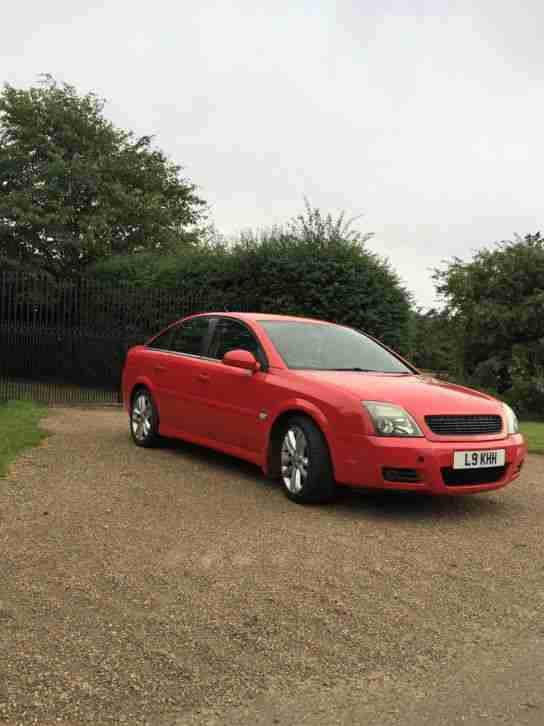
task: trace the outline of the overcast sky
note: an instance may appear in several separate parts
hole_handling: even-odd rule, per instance
[[[119,126],[155,136],[157,145],[179,164],[211,205],[214,222],[223,234],[280,223],[303,210],[303,197],[324,211],[361,215],[359,229],[376,233],[368,247],[388,257],[419,303],[432,306],[435,294],[428,269],[455,255],[466,257],[482,245],[543,228],[542,204],[544,79],[544,4],[539,0],[502,3],[498,0],[291,1],[206,2],[118,0],[17,0],[2,10],[0,49],[0,80],[24,87],[35,82],[39,73],[47,72],[85,92],[91,90],[108,99],[105,114]]]

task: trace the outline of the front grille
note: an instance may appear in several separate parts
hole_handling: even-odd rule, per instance
[[[457,470],[450,467],[445,467],[441,469],[443,481],[446,486],[466,486],[495,483],[504,477],[508,464],[496,467]]]
[[[425,417],[426,423],[431,431],[438,435],[480,435],[501,433],[502,427],[502,418],[498,415],[430,415]]]
[[[416,469],[406,468],[389,468],[382,468],[383,477],[385,481],[403,483],[415,483],[419,481],[419,475]]]

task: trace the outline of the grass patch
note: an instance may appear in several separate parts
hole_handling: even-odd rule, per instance
[[[520,422],[520,428],[527,441],[528,445],[529,453],[544,455],[544,422]]]
[[[45,437],[45,433],[39,428],[39,421],[46,412],[46,407],[37,405],[28,401],[10,401],[6,403],[0,403],[0,478],[6,475],[8,466],[22,450],[36,445]]]

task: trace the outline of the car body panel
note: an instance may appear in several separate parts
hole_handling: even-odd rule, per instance
[[[295,375],[323,386],[329,386],[354,396],[359,401],[368,400],[394,403],[403,407],[414,418],[421,429],[430,440],[443,441],[446,437],[436,435],[428,427],[425,421],[425,416],[433,415],[464,414],[503,414],[498,408],[496,400],[486,394],[427,376],[419,375],[384,374],[352,372],[332,372],[296,371]],[[373,427],[365,410],[365,417],[367,421],[367,433],[373,434]],[[504,432],[483,437],[489,440],[502,439]],[[457,436],[451,440],[458,440]]]
[[[200,359],[159,350],[142,347],[135,351],[139,358],[139,366],[141,374],[138,380],[141,384],[149,386],[157,406],[161,426],[173,431],[177,429],[184,431],[190,429],[186,422],[187,416],[191,417],[191,429],[197,435],[205,435],[206,417],[207,412],[202,382],[198,378],[201,367]]]
[[[218,360],[207,359],[202,362],[202,369],[208,377],[206,385],[206,400],[205,404],[207,421],[206,435],[221,445],[236,446],[255,453],[263,450],[266,443],[263,427],[259,425],[259,414],[267,398],[266,392],[268,373],[254,372],[226,365]]]
[[[241,313],[208,313],[211,318],[232,317],[243,322],[251,329],[261,345],[268,363],[263,369],[254,371],[233,367],[213,358],[154,350],[151,343],[130,349],[123,374],[123,396],[128,411],[132,392],[137,385],[146,385],[156,400],[161,434],[185,439],[229,453],[257,464],[267,473],[270,468],[269,453],[275,428],[288,411],[310,417],[320,429],[328,445],[335,478],[339,484],[376,488],[417,490],[440,494],[464,494],[501,488],[516,478],[528,450],[521,434],[507,435],[503,404],[488,395],[423,375],[407,362],[408,374],[288,369],[259,320],[310,320],[292,317]],[[476,480],[469,485],[445,485],[442,469],[452,467],[454,451],[504,449],[507,455],[504,475],[492,483]],[[426,415],[490,414],[502,416],[503,425],[500,433],[475,436],[438,436],[426,425]],[[376,436],[369,414],[363,404],[364,400],[388,402],[401,406],[412,416],[423,433],[423,437],[409,438]],[[383,476],[387,467],[416,470],[416,482],[389,482]]]

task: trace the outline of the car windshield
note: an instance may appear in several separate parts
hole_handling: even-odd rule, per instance
[[[275,347],[288,367],[292,369],[350,371],[397,373],[406,374],[415,372],[381,346],[366,336],[352,329],[333,324],[292,321],[259,320],[260,325],[264,328]]]

